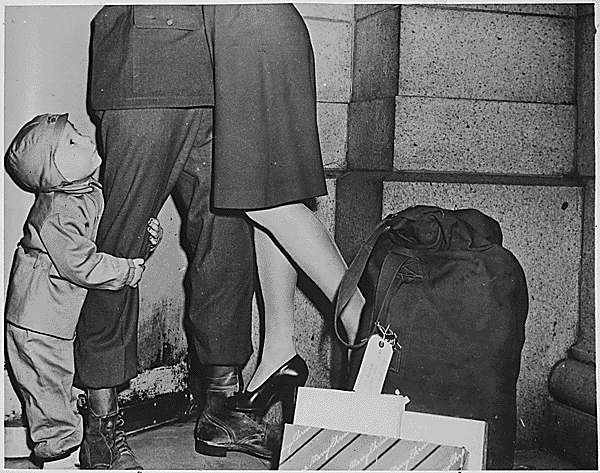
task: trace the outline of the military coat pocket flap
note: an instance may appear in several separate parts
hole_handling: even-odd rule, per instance
[[[199,7],[191,5],[135,5],[133,19],[135,26],[139,28],[166,29],[193,30],[198,30],[201,26],[201,21]]]

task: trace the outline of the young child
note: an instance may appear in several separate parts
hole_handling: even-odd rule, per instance
[[[6,170],[21,188],[35,194],[35,201],[26,220],[23,236],[14,255],[6,301],[6,349],[16,389],[22,396],[33,447],[32,461],[37,464],[66,457],[76,450],[82,440],[81,418],[77,411],[76,400],[72,390],[74,371],[73,344],[78,317],[88,289],[118,290],[128,286],[135,287],[141,279],[144,268],[144,259],[120,258],[98,251],[94,242],[104,205],[101,187],[96,178],[101,159],[92,140],[79,134],[65,114],[42,114],[25,124],[11,144],[5,156]],[[155,248],[162,237],[162,229],[156,219],[150,219],[148,229],[151,246]]]

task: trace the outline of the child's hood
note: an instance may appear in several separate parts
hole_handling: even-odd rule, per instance
[[[13,141],[6,153],[5,162],[7,170],[16,183],[25,190],[36,193],[58,190],[70,184],[60,172],[55,162],[55,153],[67,120],[67,114],[57,115],[44,114],[34,118],[22,128]]]

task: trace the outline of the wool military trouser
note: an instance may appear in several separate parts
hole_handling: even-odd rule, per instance
[[[171,192],[183,211],[181,237],[189,258],[186,278],[190,288],[186,295],[188,324],[200,363],[212,365],[244,365],[251,354],[251,319],[254,272],[254,256],[250,230],[246,221],[237,216],[213,214],[210,207],[212,140],[212,108],[191,108],[187,109],[157,109],[109,110],[101,113],[100,129],[105,163],[103,179],[105,210],[99,226],[97,244],[99,251],[130,258],[146,257],[149,245],[146,228],[148,219],[157,215]],[[89,290],[77,328],[75,351],[77,383],[83,387],[97,389],[117,386],[137,376],[137,332],[139,297],[138,288],[127,287],[118,291]]]
[[[6,351],[15,383],[15,387],[22,397],[34,453],[39,459],[51,459],[66,453],[79,446],[83,437],[82,417],[77,413],[76,394],[72,389],[74,372],[73,349],[73,340],[68,340],[28,330],[8,323],[6,327]]]

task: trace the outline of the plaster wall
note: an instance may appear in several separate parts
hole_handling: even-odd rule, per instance
[[[64,7],[8,7],[4,8],[4,105],[3,154],[22,125],[38,114],[68,112],[71,121],[82,134],[94,136],[95,130],[86,113],[85,104],[87,69],[87,51],[89,39],[89,22],[100,6]],[[3,288],[6,293],[13,253],[22,234],[22,227],[33,200],[33,195],[24,192],[15,185],[7,174],[3,173],[3,203],[4,207],[3,230]],[[21,412],[20,405],[5,371],[4,376],[4,406],[5,420],[19,419]]]

